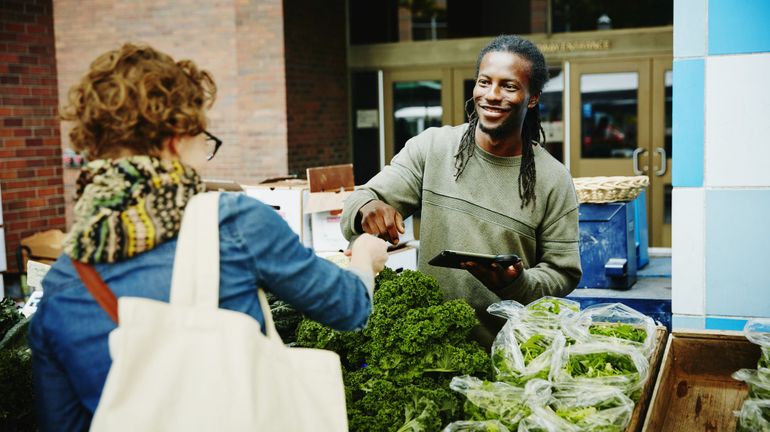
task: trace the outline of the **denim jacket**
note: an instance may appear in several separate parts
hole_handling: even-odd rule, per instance
[[[272,208],[243,194],[223,193],[219,205],[220,251],[220,307],[248,314],[264,325],[256,288],[261,287],[287,302],[314,320],[340,330],[352,330],[364,327],[371,310],[372,275],[354,273],[316,256],[313,251],[303,246],[296,235]],[[44,295],[32,320],[29,335],[29,343],[32,350],[40,431],[56,430],[61,431],[87,430],[99,400],[111,363],[108,347],[108,333],[117,327],[83,285],[72,265],[69,257],[63,255],[56,261],[43,281]],[[111,264],[99,264],[94,267],[117,297],[132,296],[168,301],[176,242],[176,238],[128,260]]]

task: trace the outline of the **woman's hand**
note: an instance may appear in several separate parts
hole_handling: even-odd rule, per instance
[[[489,289],[495,293],[511,284],[514,280],[518,278],[523,271],[523,265],[521,261],[509,266],[504,267],[496,263],[494,263],[489,266],[470,261],[461,263],[461,268],[465,269],[485,285]]]
[[[383,269],[388,258],[387,249],[388,245],[385,241],[370,234],[361,234],[353,243],[351,250],[351,257],[350,266],[369,272],[370,270],[374,276]]]

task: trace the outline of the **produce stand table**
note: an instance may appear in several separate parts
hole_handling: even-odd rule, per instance
[[[669,336],[660,370],[644,424],[643,431],[735,431],[737,419],[733,414],[733,410],[739,410],[748,393],[746,383],[731,378],[731,374],[741,368],[755,368],[760,355],[760,348],[746,339],[742,332],[728,331],[676,331]]]

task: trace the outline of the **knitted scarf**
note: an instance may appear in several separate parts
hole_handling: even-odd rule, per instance
[[[96,160],[88,163],[83,169],[78,179],[74,226],[65,241],[64,252],[72,258],[85,263],[112,263],[133,257],[177,236],[180,228],[185,206],[190,198],[204,188],[201,179],[195,171],[177,161],[170,161],[148,156],[133,156],[114,160]]]

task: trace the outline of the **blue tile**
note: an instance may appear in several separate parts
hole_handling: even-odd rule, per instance
[[[672,182],[674,187],[702,187],[704,175],[704,79],[705,63],[703,59],[693,60],[674,60],[673,67],[673,129]]]
[[[726,316],[770,316],[770,276],[768,261],[770,254],[770,226],[767,222],[767,216],[770,212],[770,189],[706,190],[705,238],[706,300],[706,314]]]
[[[706,55],[706,43],[707,39],[706,30],[706,11],[707,9],[706,0],[676,0],[674,3],[674,58],[687,57],[702,57]]]
[[[770,51],[770,27],[768,23],[770,19],[770,1],[764,0],[742,0],[738,2],[731,0],[708,0],[708,51],[710,55],[764,52]]]
[[[701,316],[683,315],[673,315],[672,320],[672,326],[674,331],[684,329],[695,329],[700,330],[705,329],[705,317]]]
[[[705,321],[706,325],[706,329],[711,330],[729,330],[742,331],[748,319],[723,318],[717,317],[706,317]]]

